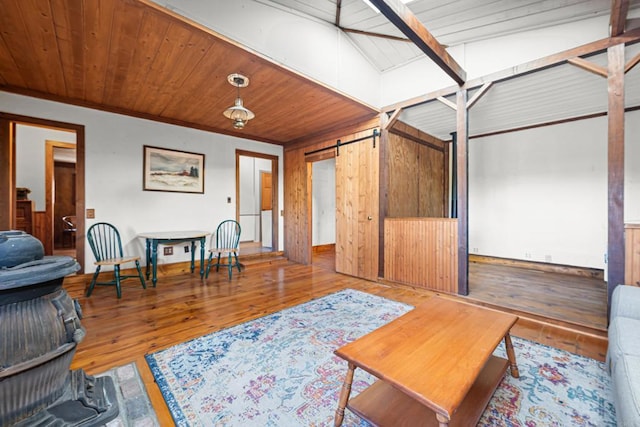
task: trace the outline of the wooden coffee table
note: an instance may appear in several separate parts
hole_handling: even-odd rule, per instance
[[[335,417],[335,426],[341,426],[346,407],[373,425],[382,426],[475,426],[509,365],[511,374],[516,379],[519,375],[509,331],[517,320],[517,316],[434,296],[427,302],[386,325],[336,350],[335,354],[349,362]],[[357,366],[380,379],[349,401],[354,372]],[[491,355],[503,338],[505,342],[508,360]]]

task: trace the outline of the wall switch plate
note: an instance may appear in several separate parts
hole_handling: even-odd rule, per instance
[[[164,255],[167,256],[173,255],[173,247],[169,246],[163,248],[164,251]]]
[[[95,217],[95,209],[86,209],[86,218],[90,219],[94,219]]]

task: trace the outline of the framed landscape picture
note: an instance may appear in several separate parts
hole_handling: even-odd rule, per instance
[[[150,191],[182,192],[189,193],[204,193],[204,154],[201,154],[169,149],[149,146],[143,146],[144,151],[143,180],[143,190]]]

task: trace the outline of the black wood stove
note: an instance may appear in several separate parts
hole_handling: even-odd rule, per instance
[[[81,311],[79,304],[70,298],[62,286],[64,276],[74,273],[81,267],[73,258],[62,256],[45,256],[41,242],[28,234],[20,231],[0,231],[0,426],[41,426],[45,427],[62,426],[96,426],[103,425],[117,417],[119,411],[113,380],[109,377],[96,378],[85,374],[82,370],[69,370],[78,343],[84,338],[85,331],[80,323]]]

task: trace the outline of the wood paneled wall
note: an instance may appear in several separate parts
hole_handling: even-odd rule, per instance
[[[640,224],[625,224],[625,284],[631,285],[640,286]]]
[[[446,143],[400,122],[396,122],[389,132],[387,158],[388,175],[387,173],[388,202],[387,217],[447,217],[448,193],[448,147]]]
[[[285,147],[284,156],[284,208],[285,212],[284,239],[284,247],[285,255],[292,261],[307,264],[311,263],[311,213],[310,172],[311,164],[306,160],[319,160],[326,157],[327,152],[322,151],[323,155],[306,158],[304,154],[318,149],[335,145],[337,138],[344,142],[353,139],[356,132],[375,128],[379,126],[379,117],[375,119],[355,125],[351,128],[332,131],[326,134],[308,139]]]
[[[43,243],[46,239],[46,227],[47,219],[45,211],[35,211],[33,218],[33,231],[32,235],[38,239]]]
[[[441,218],[385,218],[384,237],[385,244],[384,251],[384,278],[391,281],[403,283],[422,288],[450,294],[457,294],[458,286],[458,275],[457,271],[458,257],[457,249],[458,229],[457,219]]]
[[[311,222],[308,211],[311,201],[308,194],[307,170],[308,166],[305,160],[305,149],[284,151],[284,253],[292,261],[308,265],[311,261],[311,236],[310,232]]]

